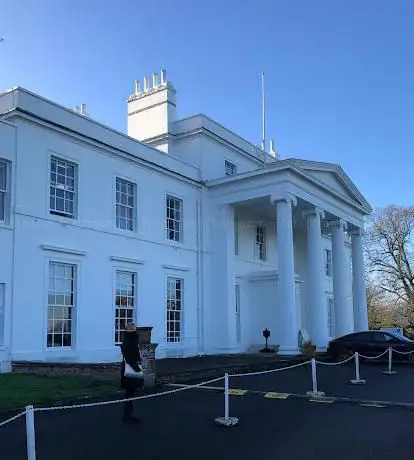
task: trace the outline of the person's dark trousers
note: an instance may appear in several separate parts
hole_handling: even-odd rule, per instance
[[[124,404],[123,416],[123,420],[127,421],[129,420],[133,420],[133,401],[126,401]],[[135,388],[126,388],[125,391],[125,399],[132,398],[134,397],[135,393]]]

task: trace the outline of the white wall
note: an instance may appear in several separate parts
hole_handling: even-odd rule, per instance
[[[243,155],[238,153],[234,150],[216,142],[206,136],[201,136],[180,139],[174,141],[173,146],[174,155],[187,163],[199,168],[202,180],[212,180],[225,177],[225,159],[236,165],[237,174],[255,170],[259,167],[257,161],[248,159]]]
[[[3,329],[0,334],[4,339],[0,341],[0,372],[10,369],[7,362],[10,345],[13,292],[13,276],[14,220],[9,212],[10,218],[9,222],[0,223],[0,284],[4,285],[4,318],[0,321],[0,325]],[[0,121],[0,159],[4,159],[14,165],[16,156],[16,133],[15,127]],[[8,181],[9,203],[8,210],[13,209],[14,203],[14,198],[13,169],[9,169],[8,174]]]
[[[138,272],[138,325],[154,326],[153,334],[154,341],[160,343],[159,354],[164,353],[165,321],[165,278],[169,272],[185,279],[184,317],[185,336],[192,338],[196,335],[197,292],[196,271],[197,222],[196,203],[199,198],[199,189],[159,173],[139,167],[51,131],[18,120],[19,134],[17,172],[16,219],[15,291],[14,309],[22,314],[14,315],[13,334],[13,355],[15,359],[68,359],[82,361],[96,360],[107,361],[118,359],[118,350],[113,344],[114,311],[113,296],[114,271],[116,267]],[[75,352],[46,350],[47,264],[49,260],[62,260],[77,264],[79,268]],[[79,168],[78,207],[78,219],[74,221],[48,214],[48,172],[51,153],[77,163]],[[117,175],[137,183],[138,195],[138,228],[136,233],[115,229],[115,179]],[[184,244],[170,242],[165,239],[165,197],[168,192],[184,200]],[[79,255],[42,249],[41,245],[82,251],[85,255]],[[142,265],[109,260],[112,256],[139,260]]]

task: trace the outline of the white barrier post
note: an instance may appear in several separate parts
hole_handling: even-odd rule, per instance
[[[229,376],[227,372],[225,375],[225,389],[224,393],[225,399],[225,419],[228,420],[229,418]]]
[[[365,384],[366,382],[366,380],[360,378],[360,371],[359,354],[357,351],[354,356],[355,356],[355,370],[356,374],[355,379],[351,380],[350,382],[353,384]]]
[[[388,370],[384,371],[383,373],[387,375],[391,375],[396,374],[396,372],[392,370],[392,347],[389,347],[388,352]]]
[[[230,417],[229,414],[229,374],[225,372],[224,383],[224,395],[225,409],[225,413],[224,417],[219,417],[215,419],[216,424],[226,427],[231,427],[237,425],[239,420],[237,417]]]
[[[34,406],[30,405],[26,407],[26,430],[27,452],[27,460],[36,460],[35,436],[35,432],[34,415],[33,407]]]
[[[316,359],[312,358],[311,362],[312,376],[312,383],[313,389],[312,391],[308,391],[307,394],[308,395],[315,397],[320,396],[324,396],[325,394],[324,392],[318,391],[317,386],[317,380],[316,363]]]

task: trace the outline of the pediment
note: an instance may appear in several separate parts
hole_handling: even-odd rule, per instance
[[[310,177],[318,182],[325,187],[342,196],[347,199],[356,203],[363,208],[368,214],[373,210],[370,205],[339,165],[328,163],[320,163],[303,160],[294,160],[294,166],[300,169]]]
[[[336,174],[331,172],[321,171],[317,171],[307,170],[307,173],[313,177],[315,177],[318,181],[322,182],[330,188],[336,192],[341,194],[354,201],[356,198],[354,194],[350,192],[349,188],[345,185],[342,180],[340,180]]]

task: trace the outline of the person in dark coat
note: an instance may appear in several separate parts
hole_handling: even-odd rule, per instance
[[[121,388],[124,390],[126,399],[133,398],[136,392],[139,388],[143,389],[143,379],[132,377],[125,377],[125,362],[129,364],[136,372],[140,371],[142,361],[141,359],[138,341],[138,336],[135,325],[132,323],[128,323],[125,331],[121,348],[123,359],[121,367]],[[126,422],[139,420],[133,416],[133,401],[126,401],[124,406],[123,415],[123,420]]]

